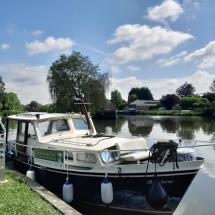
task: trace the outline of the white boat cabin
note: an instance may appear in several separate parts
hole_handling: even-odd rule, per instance
[[[91,117],[89,117],[90,127],[86,121],[85,116],[80,114],[36,113],[29,112],[10,116],[7,119],[7,134],[10,120],[16,121],[17,127],[14,141],[7,137],[8,146],[10,155],[15,154],[18,156],[35,157],[36,149],[46,149],[50,151],[59,151],[63,152],[63,165],[74,167],[74,166],[91,168],[97,166],[103,166],[107,164],[120,164],[128,162],[133,162],[137,163],[149,157],[149,151],[144,139],[142,138],[129,139],[102,135],[97,134],[96,130]],[[137,149],[142,151],[133,151]],[[107,150],[113,150],[110,152]]]

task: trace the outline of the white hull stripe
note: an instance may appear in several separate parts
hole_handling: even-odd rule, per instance
[[[153,177],[156,175],[153,173],[149,173],[145,174],[144,172],[142,173],[123,173],[119,174],[117,173],[108,173],[109,178],[127,178],[134,177],[136,178]],[[195,174],[199,171],[197,170],[187,170],[185,171],[177,171],[170,173],[161,173],[157,172],[157,176],[160,177],[169,177],[185,175],[190,175]],[[73,172],[69,171],[68,174],[71,175],[81,176],[92,177],[104,177],[105,173],[106,172],[102,173],[101,172],[97,173],[96,172],[92,173],[75,172]],[[66,170],[62,170],[62,171],[49,168],[45,168],[41,166],[33,165],[36,168],[42,169],[43,168],[47,171],[62,174],[66,174]],[[19,160],[19,162],[29,165],[27,162]]]

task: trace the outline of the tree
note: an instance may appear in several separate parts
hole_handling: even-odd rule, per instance
[[[132,94],[128,96],[128,103],[130,103],[138,99],[137,95],[136,94]]]
[[[215,93],[215,79],[214,79],[209,88],[211,91],[211,92]]]
[[[162,97],[160,101],[162,106],[169,110],[173,109],[173,107],[179,103],[179,97],[177,95],[173,94],[169,94],[162,96]]]
[[[27,107],[28,111],[37,112],[39,111],[41,105],[36,101],[31,101],[30,104],[27,105]]]
[[[5,83],[3,81],[1,75],[0,78],[0,94],[3,94],[5,91]]]
[[[115,90],[111,92],[111,101],[115,106],[118,110],[119,108],[119,106],[120,108],[123,103],[123,100],[121,94],[118,90]]]
[[[128,98],[129,103],[133,101],[131,100],[135,101],[133,99],[135,96],[133,95],[137,95],[136,96],[136,99],[145,100],[153,100],[153,96],[150,90],[146,87],[142,87],[140,88],[133,88],[129,91]]]
[[[3,81],[1,75],[0,77],[0,111],[3,107],[4,94],[5,90],[5,83]]]
[[[176,94],[180,97],[189,97],[194,95],[195,89],[193,85],[189,83],[186,82],[176,90]]]
[[[10,93],[4,93],[4,96],[2,104],[3,104],[2,110],[9,110],[13,112],[16,112],[20,110],[21,108],[21,104],[16,94],[12,92],[8,92]]]
[[[215,101],[215,93],[207,92],[205,93],[204,93],[202,97],[208,99],[208,101],[212,102]]]
[[[197,107],[208,107],[210,103],[209,102],[206,98],[196,97],[197,96],[193,96],[189,97],[185,97],[181,98],[180,103],[181,108],[184,109],[191,109]]]
[[[52,99],[55,105],[52,107],[56,107],[56,111],[65,112],[77,111],[77,106],[73,103],[83,95],[86,102],[92,103],[92,111],[94,111],[103,105],[105,100],[105,93],[108,88],[109,84],[109,77],[108,73],[101,73],[99,70],[99,66],[94,64],[90,61],[88,57],[84,56],[78,52],[73,52],[70,56],[62,55],[53,63],[49,70],[47,78],[48,83],[49,87],[49,91]]]

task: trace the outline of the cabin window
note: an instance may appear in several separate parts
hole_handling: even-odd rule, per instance
[[[90,163],[94,164],[98,162],[97,161],[95,154],[91,153],[80,152],[78,153],[77,154],[77,161],[86,162],[86,163]]]
[[[28,138],[32,138],[32,139],[36,138],[36,135],[35,130],[33,126],[33,124],[29,123],[28,130]]]
[[[72,119],[74,126],[76,130],[88,130],[88,126],[86,120],[84,119]]]
[[[19,122],[18,129],[18,135],[17,140],[20,142],[24,142],[24,137],[25,133],[26,123],[24,122]]]
[[[0,122],[0,135],[3,135],[5,131],[3,126]]]
[[[47,135],[59,133],[63,131],[69,131],[70,129],[68,123],[69,122],[65,119],[60,119],[58,120],[52,120],[40,122],[38,123],[38,127],[42,136],[46,136]]]
[[[71,152],[67,152],[65,155],[65,160],[72,161],[74,160],[73,155],[73,153]]]

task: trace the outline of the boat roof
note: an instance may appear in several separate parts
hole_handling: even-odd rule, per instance
[[[37,112],[26,112],[24,113],[17,114],[15,115],[11,115],[7,117],[7,118],[11,120],[26,121],[42,121],[54,119],[59,119],[76,118],[85,118],[85,116],[80,113],[55,113]]]

